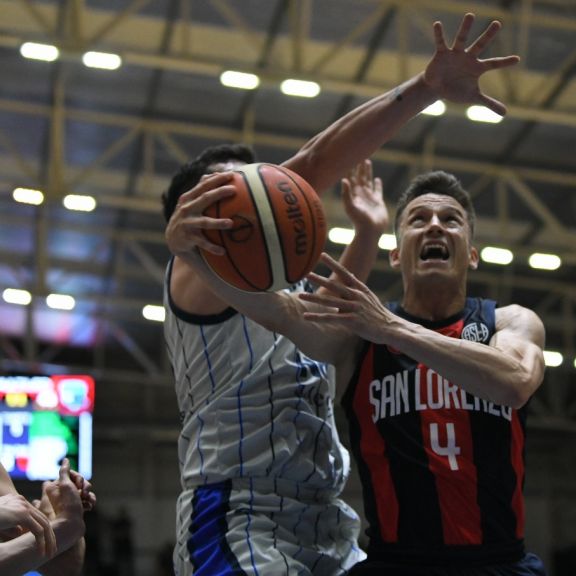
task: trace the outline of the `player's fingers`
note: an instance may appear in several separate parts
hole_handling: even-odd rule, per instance
[[[216,255],[223,256],[226,252],[223,247],[212,242],[201,232],[194,228],[189,235],[190,240],[192,245],[196,246],[196,247]]]
[[[437,52],[445,52],[448,48],[445,39],[443,27],[442,23],[438,21],[433,23],[433,28],[435,47]]]
[[[454,40],[452,47],[452,50],[463,51],[468,38],[469,33],[473,23],[475,19],[475,15],[471,13],[466,13],[461,22],[460,26]]]
[[[479,93],[479,101],[485,106],[497,114],[501,116],[505,116],[507,111],[506,107],[503,103],[498,100],[483,93]]]
[[[203,176],[198,184],[191,189],[182,194],[178,199],[178,203],[190,201],[200,197],[207,192],[215,188],[223,186],[231,181],[233,177],[233,172],[220,172]]]
[[[368,159],[367,158],[364,162],[364,170],[366,179],[369,183],[373,181],[373,167],[372,162]]]
[[[515,65],[520,62],[520,57],[517,55],[510,55],[510,56],[490,58],[482,61],[482,64],[485,70],[491,70],[498,69]]]
[[[479,55],[492,41],[503,25],[498,21],[492,21],[481,35],[468,47],[466,51],[471,54],[475,56]]]
[[[351,286],[358,288],[363,286],[352,273],[343,266],[328,254],[323,252],[320,257],[320,261],[324,264],[339,276],[343,280],[346,285]]]
[[[236,190],[233,186],[227,185],[221,186],[206,192],[199,196],[193,197],[188,197],[178,204],[178,208],[184,213],[187,214],[193,212],[202,212],[209,206],[217,202],[230,197],[236,194]]]

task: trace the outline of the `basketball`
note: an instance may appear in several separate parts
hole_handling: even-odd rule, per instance
[[[227,283],[239,289],[251,292],[276,291],[287,287],[300,280],[314,268],[325,245],[327,230],[325,214],[321,201],[315,191],[301,176],[286,168],[272,164],[256,163],[243,166],[234,171],[234,183],[237,193],[210,206],[204,211],[205,215],[216,218],[231,218],[234,226],[226,230],[204,230],[204,234],[212,242],[225,248],[227,254],[220,256],[201,250],[203,257],[212,270]]]

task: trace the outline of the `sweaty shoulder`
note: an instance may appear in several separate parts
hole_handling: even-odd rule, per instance
[[[529,339],[543,348],[545,340],[545,328],[539,316],[532,310],[516,304],[512,304],[495,310],[496,329],[497,333],[503,331],[510,332]]]
[[[214,294],[209,287],[195,272],[188,264],[178,257],[174,257],[171,273],[169,279],[169,286],[170,296],[175,305],[183,311],[195,315],[214,315],[222,313],[230,306]]]

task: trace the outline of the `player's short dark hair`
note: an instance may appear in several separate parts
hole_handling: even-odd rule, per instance
[[[183,165],[173,177],[168,188],[162,195],[163,214],[167,222],[168,222],[176,207],[179,198],[182,194],[195,186],[205,174],[210,173],[209,167],[214,164],[232,161],[237,161],[250,164],[255,162],[255,154],[251,148],[242,144],[224,144],[206,148],[200,155],[190,162]]]
[[[459,180],[452,174],[442,171],[433,171],[416,176],[410,183],[408,187],[401,195],[397,203],[394,226],[397,235],[398,233],[401,216],[409,203],[416,198],[429,193],[434,194],[445,195],[454,198],[464,209],[467,215],[471,238],[473,238],[476,220],[476,213],[470,195],[464,188]]]

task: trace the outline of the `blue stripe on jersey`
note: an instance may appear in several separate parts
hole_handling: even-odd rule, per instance
[[[246,538],[248,546],[250,553],[251,562],[254,572],[255,576],[259,575],[255,562],[254,557],[253,549],[250,538],[250,528],[252,520],[253,513],[254,493],[253,485],[253,480],[251,477],[250,482],[250,494],[249,505],[250,511],[248,515],[248,521],[246,527]]]
[[[210,378],[211,384],[211,388],[212,394],[215,390],[215,386],[216,386],[213,373],[213,370],[210,358],[207,341],[206,339],[204,327],[200,325],[200,330],[202,338],[204,349],[204,354],[208,368],[208,373]]]
[[[240,438],[238,451],[239,453],[239,458],[240,476],[244,476],[243,463],[243,451],[244,433],[243,429],[242,406],[241,401],[243,388],[245,383],[244,378],[240,382],[237,392],[237,401],[238,417],[240,432]],[[246,317],[242,315],[243,330],[249,353],[249,365],[248,370],[251,371],[253,367],[253,350],[247,327]]]
[[[226,515],[229,510],[230,481],[218,484],[198,488],[194,491],[192,516],[189,530],[190,534],[187,545],[195,576],[246,576],[245,572],[241,569],[226,540],[227,526]]]

